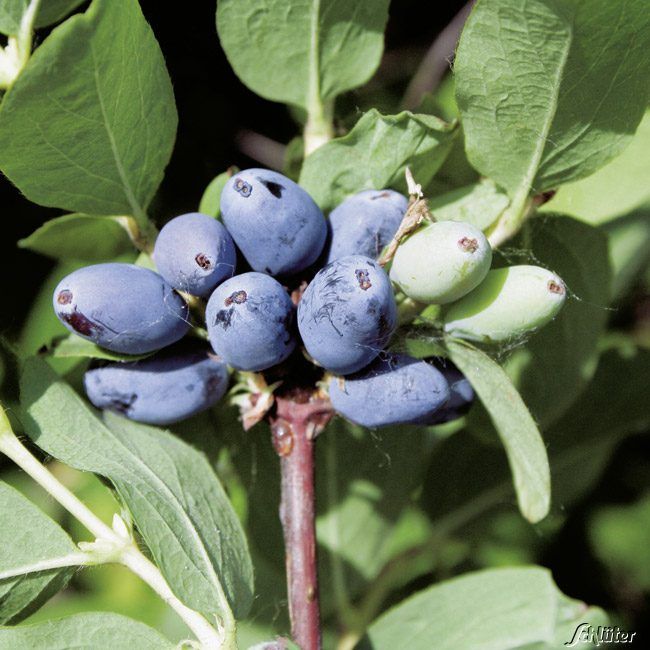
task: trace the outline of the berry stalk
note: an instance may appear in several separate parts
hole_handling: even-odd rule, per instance
[[[304,650],[321,650],[321,640],[316,549],[314,467],[314,439],[332,416],[329,402],[306,390],[297,390],[276,398],[276,412],[271,423],[273,443],[281,463],[281,493],[280,516],[284,533],[289,609],[293,640]]]

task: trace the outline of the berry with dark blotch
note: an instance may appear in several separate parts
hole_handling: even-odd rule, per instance
[[[84,377],[84,385],[88,398],[98,408],[117,412],[132,420],[157,425],[168,425],[190,417],[216,404],[223,396],[228,386],[228,368],[205,345],[181,343],[152,357],[135,362],[113,363],[87,371]]]
[[[425,361],[399,354],[383,354],[367,367],[355,374],[347,377],[334,377],[329,382],[329,394],[332,405],[336,411],[354,423],[371,428],[400,424],[418,424],[431,420],[450,399],[450,389],[447,379],[437,368]]]
[[[479,285],[489,271],[492,258],[491,246],[481,230],[468,223],[449,221],[441,221],[429,224],[417,231],[400,244],[393,259],[390,274],[391,279],[412,299],[429,304],[443,304],[456,301]]]
[[[322,212],[306,191],[282,174],[268,170],[255,168],[239,172],[232,177],[223,189],[221,197],[221,210],[224,224],[253,270],[274,275],[290,275],[302,271],[316,261],[322,251],[327,235],[327,224]]]
[[[224,226],[212,217],[199,213],[189,213],[174,218],[163,227],[156,240],[153,257],[159,272],[174,288],[199,296],[207,296],[219,284],[234,274],[236,263],[236,250],[232,238]]]
[[[391,241],[399,226],[408,207],[408,201],[404,196],[392,190],[365,190],[348,198],[330,213],[329,218],[331,237],[328,249],[327,262],[349,255],[357,254],[377,258],[385,246]]]
[[[140,354],[152,352],[180,340],[189,329],[187,304],[161,276],[150,270],[130,264],[116,263],[104,263],[81,268],[66,276],[57,286],[53,295],[53,304],[56,315],[70,331],[107,349],[121,354]]]
[[[397,309],[389,278],[376,261],[364,256],[347,256],[330,263],[318,272],[304,293],[298,307],[298,325],[306,350],[317,363],[333,373],[345,375],[359,370],[370,363],[387,344],[397,325]]]
[[[295,347],[294,320],[295,308],[286,290],[273,278],[263,273],[249,272],[234,277],[221,284],[213,293],[207,305],[206,320],[209,339],[214,350],[226,363],[239,370],[260,371],[280,363],[288,357]]]
[[[517,339],[547,324],[558,314],[566,299],[566,289],[562,280],[555,274],[543,268],[529,265],[521,265],[490,271],[483,283],[462,299],[450,306],[444,314],[444,329],[450,335],[484,343],[500,343]]]

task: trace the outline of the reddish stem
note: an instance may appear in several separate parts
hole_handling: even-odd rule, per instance
[[[281,493],[280,516],[284,533],[289,610],[293,640],[303,650],[321,650],[321,641],[316,552],[314,472],[314,439],[331,417],[331,407],[327,401],[306,391],[297,390],[283,396],[276,397],[276,412],[272,419],[273,443],[281,463]]]

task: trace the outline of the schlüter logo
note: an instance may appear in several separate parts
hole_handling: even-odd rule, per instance
[[[581,623],[576,629],[571,640],[564,643],[565,647],[573,647],[582,644],[589,644],[597,646],[614,643],[621,644],[632,643],[636,632],[630,632],[621,630],[618,626],[611,627],[603,626],[594,627],[587,623]]]

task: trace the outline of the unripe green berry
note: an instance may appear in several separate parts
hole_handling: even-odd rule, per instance
[[[468,223],[449,221],[439,221],[426,226],[412,235],[398,247],[391,268],[390,277],[408,297],[421,302],[432,304],[443,304],[455,301],[471,291],[484,279],[490,268],[492,253],[489,242],[480,230]]]
[[[529,265],[521,265],[490,271],[484,281],[477,288],[462,299],[449,307],[444,316],[444,328],[447,333],[465,339],[486,343],[498,343],[517,338],[543,326],[555,317],[565,302],[566,290],[564,283],[557,275],[543,268]]]

